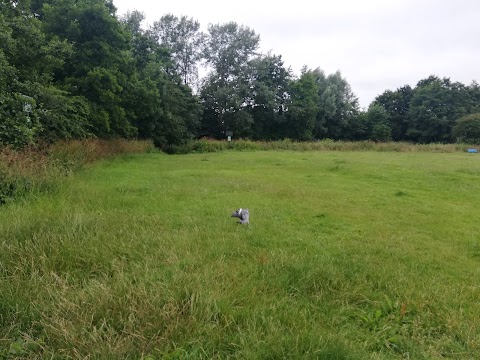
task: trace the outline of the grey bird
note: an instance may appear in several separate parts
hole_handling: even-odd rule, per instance
[[[240,219],[240,224],[249,224],[249,211],[248,209],[244,209],[240,208],[234,212],[231,216],[231,217],[235,217]]]

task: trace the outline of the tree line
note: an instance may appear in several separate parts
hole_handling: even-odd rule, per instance
[[[152,139],[157,146],[183,143],[193,138],[202,136],[224,138],[227,131],[233,131],[234,136],[259,140],[271,140],[287,138],[303,141],[316,139],[433,142],[469,141],[476,136],[471,124],[480,122],[480,87],[476,82],[467,85],[434,76],[421,80],[414,88],[407,86],[380,94],[365,111],[360,108],[358,100],[342,73],[327,74],[319,68],[311,69],[304,67],[298,77],[284,64],[281,55],[259,53],[260,36],[250,28],[233,22],[209,25],[207,31],[203,33],[197,20],[183,16],[165,15],[148,27],[143,27],[144,15],[136,10],[118,18],[113,2],[108,0],[0,0],[0,144],[21,147],[28,144],[94,136],[101,138],[114,137]],[[207,69],[206,76],[199,78],[199,67]]]

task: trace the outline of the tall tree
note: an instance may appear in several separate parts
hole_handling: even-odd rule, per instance
[[[413,93],[412,89],[408,84],[394,91],[387,90],[382,94],[376,97],[375,102],[381,105],[388,115],[388,116],[392,130],[392,139],[396,141],[403,141],[407,140],[407,132],[409,124],[408,114],[410,103]]]
[[[182,82],[177,74],[168,73],[167,69],[173,67],[173,62],[168,51],[160,44],[150,31],[143,31],[141,24],[143,20],[143,15],[137,12],[133,12],[126,15],[121,21],[131,32],[133,61],[136,69],[135,74],[127,84],[126,95],[124,94],[124,106],[128,111],[129,117],[137,128],[140,137],[153,139],[154,143],[159,147],[169,144],[179,144],[191,139],[197,132],[201,115],[201,106],[197,97],[192,94],[192,90]]]
[[[242,136],[249,136],[251,132],[252,118],[240,113],[247,105],[246,97],[248,84],[248,62],[254,56],[259,44],[259,36],[252,30],[247,27],[231,22],[221,25],[210,25],[206,46],[205,55],[207,62],[212,68],[205,81],[201,94],[205,109],[205,115],[203,125],[204,132],[217,136],[229,129],[235,131]]]
[[[206,35],[200,31],[200,23],[192,18],[187,18],[185,15],[179,18],[171,14],[161,16],[160,20],[155,22],[149,31],[152,35],[159,43],[170,51],[174,64],[174,71],[182,80],[185,85],[194,86],[198,79],[198,63],[203,59],[203,52]]]
[[[470,105],[468,109],[468,113],[479,113],[480,111],[480,85],[475,81],[474,81],[468,86],[467,86],[466,90],[468,94],[468,98],[470,103]]]
[[[369,140],[378,141],[390,141],[392,138],[392,129],[390,123],[389,115],[382,106],[374,102],[370,106],[367,112],[366,132],[368,136]]]
[[[80,97],[73,97],[68,92],[62,91],[55,87],[53,83],[54,74],[64,66],[64,61],[71,53],[71,45],[55,36],[48,36],[44,33],[42,22],[32,13],[28,2],[1,1],[0,6],[0,65],[0,143],[13,145],[19,147],[37,140],[41,138],[48,141],[53,141],[59,138],[78,137],[87,135],[88,131],[86,102]]]
[[[467,93],[464,85],[459,83],[453,83],[447,78],[441,79],[435,76],[431,76],[420,81],[414,91],[410,103],[408,115],[410,125],[407,134],[411,140],[424,143],[435,142],[449,142],[453,141],[452,134],[452,128],[458,118],[468,113],[471,106],[470,100],[464,97]]]
[[[240,26],[234,22],[223,24],[209,25],[208,31],[209,35],[206,43],[205,54],[207,63],[210,64],[223,83],[227,83],[233,78],[241,76],[245,66],[258,49],[260,37],[252,30],[245,26]]]
[[[115,9],[111,1],[99,0],[63,0],[51,0],[43,5],[43,20],[47,33],[65,39],[73,45],[73,55],[67,59],[61,71],[57,72],[55,78],[63,88],[77,95],[85,97],[89,102],[91,109],[91,120],[94,133],[100,137],[119,136],[130,137],[136,135],[136,130],[127,119],[125,110],[122,105],[122,98],[124,89],[132,72],[132,63],[129,55],[130,45],[128,34],[116,17]]]
[[[358,113],[358,100],[353,93],[349,84],[338,71],[327,76],[320,68],[311,71],[315,80],[318,96],[318,100],[317,104],[318,110],[315,121],[314,137],[319,139],[323,138],[340,139],[350,138],[355,136],[352,125]]]
[[[145,19],[145,15],[144,13],[137,10],[132,10],[134,11],[128,11],[125,15],[120,18],[120,22],[129,30],[134,37],[139,36],[143,34],[142,25],[142,23]]]
[[[53,141],[59,139],[83,137],[93,134],[100,137],[110,137],[114,136],[152,138],[158,146],[170,143],[181,143],[196,135],[201,113],[201,106],[198,99],[177,74],[167,72],[175,66],[169,52],[151,36],[142,29],[143,14],[135,11],[128,14],[121,21],[117,19],[112,1],[104,0],[33,0],[24,2],[1,0],[0,8],[0,143],[21,146],[39,139]]]
[[[303,141],[313,140],[316,117],[318,112],[318,101],[319,103],[318,89],[316,85],[316,79],[313,72],[304,68],[300,77],[291,84],[291,103],[288,108],[289,130],[288,137]]]
[[[253,118],[252,137],[259,139],[277,139],[285,136],[286,132],[286,123],[287,119],[285,110],[287,109],[290,100],[289,89],[292,77],[291,69],[285,67],[281,56],[269,54],[258,56],[249,62],[247,80],[248,84],[246,97],[249,111]]]

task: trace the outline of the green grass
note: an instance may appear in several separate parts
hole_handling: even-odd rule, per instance
[[[102,162],[64,181],[57,192],[0,207],[0,358],[19,358],[242,359],[478,359],[480,355],[480,227],[478,208],[480,201],[480,159],[476,154],[446,153],[246,151],[183,155],[149,154]],[[241,226],[229,215],[238,207],[250,208],[251,226]]]

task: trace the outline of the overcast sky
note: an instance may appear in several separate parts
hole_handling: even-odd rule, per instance
[[[291,66],[295,74],[299,74],[301,68],[304,64],[313,69],[319,67],[328,74],[340,70],[351,86],[353,91],[359,98],[362,107],[366,107],[378,95],[388,89],[393,90],[407,84],[413,86],[421,79],[434,75],[469,84],[474,80],[480,83],[480,0],[333,0],[325,1],[306,0],[276,1],[246,0],[233,2],[216,0],[175,0],[165,1],[145,0],[113,0],[119,15],[135,9],[145,13],[147,26],[157,20],[164,14],[171,13],[178,16],[185,15],[199,21],[205,31],[210,23],[225,23],[231,21],[248,26],[260,35],[260,51],[281,55],[286,66]]]

